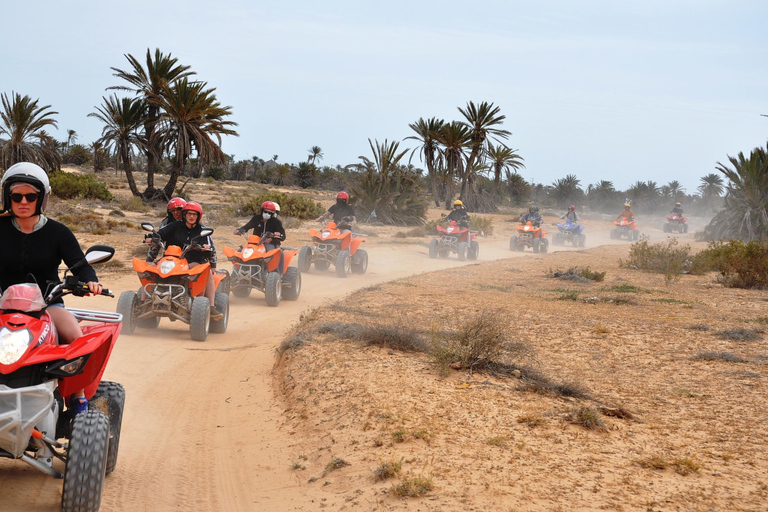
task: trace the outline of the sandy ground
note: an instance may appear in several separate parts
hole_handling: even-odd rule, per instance
[[[732,377],[716,363],[691,363],[691,348],[678,345],[702,335],[685,328],[693,323],[743,323],[744,314],[755,318],[765,311],[762,292],[724,291],[709,278],[687,278],[689,285],[673,288],[671,297],[694,308],[671,310],[669,304],[639,296],[623,310],[601,304],[586,312],[580,302],[553,300],[564,286],[544,277],[547,269],[589,264],[608,271],[611,286],[623,281],[654,290],[668,290],[661,278],[617,268],[618,258],[625,257],[629,244],[607,239],[607,222],[588,222],[587,251],[551,247],[551,254],[511,253],[507,245],[512,223],[499,219],[495,236],[482,239],[478,264],[427,257],[428,238],[401,240],[382,230],[365,244],[371,258],[368,273],[339,280],[333,273],[306,272],[300,299],[269,309],[258,291],[248,298],[233,298],[228,331],[201,343],[190,341],[187,325],[162,321],[157,331],[141,330],[120,337],[104,377],[124,384],[127,397],[118,465],[106,483],[102,506],[104,511],[401,510],[763,510],[768,498],[765,443],[764,341],[743,349],[751,363],[737,369],[751,375]],[[581,382],[596,402],[633,410],[639,421],[608,418],[608,432],[591,432],[562,420],[574,406],[573,400],[514,391],[512,383],[460,372],[448,377],[439,376],[426,356],[395,353],[332,340],[289,352],[276,364],[276,349],[296,324],[316,307],[331,320],[353,321],[339,304],[352,304],[358,319],[404,318],[416,325],[428,326],[430,311],[458,315],[490,304],[518,312],[514,332],[535,346],[544,371]],[[62,484],[20,463],[0,459],[0,478],[5,485],[0,510],[58,511]],[[371,472],[383,460],[403,460],[408,474],[428,474],[436,487],[423,498],[405,499],[393,495],[390,482],[376,482]],[[635,462],[659,454],[669,459],[693,457],[704,469],[691,475],[646,469]],[[136,288],[138,278],[127,269],[100,273],[102,282],[118,292]],[[115,311],[116,298],[70,299],[69,306]],[[429,438],[393,444],[390,434],[397,429],[429,432]],[[351,465],[327,475],[327,464],[337,456]],[[292,233],[289,243],[299,245],[308,240],[305,226]],[[518,421],[522,415],[544,418],[537,429]],[[678,335],[673,349],[659,343],[672,330]],[[508,287],[506,293],[476,287],[484,279],[488,286]],[[727,308],[710,295],[729,296]],[[664,238],[659,229],[650,231],[656,239]]]

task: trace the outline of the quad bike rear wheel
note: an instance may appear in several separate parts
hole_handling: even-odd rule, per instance
[[[475,241],[472,241],[469,246],[468,251],[468,259],[473,260],[477,260],[479,256],[479,242]]]
[[[510,237],[509,247],[511,251],[513,251],[517,250],[518,238],[518,237],[514,235]]]
[[[206,341],[210,328],[210,302],[208,298],[203,296],[193,297],[190,315],[190,332],[192,340],[197,341]]]
[[[123,318],[122,323],[122,334],[133,334],[135,330],[136,324],[134,312],[138,300],[136,293],[132,291],[124,291],[119,298],[116,310],[117,313],[122,314]]]
[[[457,252],[459,261],[465,261],[467,258],[468,247],[466,242],[459,242]]]
[[[352,259],[351,266],[351,272],[358,274],[363,274],[367,271],[368,263],[368,256],[367,251],[362,249],[358,249]]]
[[[96,410],[89,410],[77,415],[73,420],[71,434],[68,445],[61,505],[63,512],[96,512],[100,507],[107,466],[110,429],[109,420],[105,414]]]
[[[230,311],[229,298],[228,294],[221,292],[215,292],[215,308],[224,315],[222,319],[217,321],[210,321],[210,331],[216,333],[224,333],[227,329]]]
[[[300,294],[302,282],[301,279],[301,273],[297,267],[289,267],[282,278],[282,282],[285,287],[282,293],[282,298],[293,301],[297,300]]]
[[[438,250],[437,251],[438,243],[437,239],[432,239],[429,245],[429,257],[433,259],[436,258]]]
[[[546,253],[548,252],[549,244],[549,240],[545,238],[543,238],[542,240],[541,238],[540,252],[542,253]]]
[[[99,410],[107,415],[109,422],[109,437],[107,455],[106,475],[112,474],[116,466],[118,454],[121,430],[121,426],[125,400],[125,391],[122,385],[118,383],[109,381],[101,381],[96,392],[89,401],[89,409],[94,410]]]
[[[541,241],[539,238],[535,238],[533,241],[532,250],[533,248],[533,253],[539,253],[541,248]]]
[[[312,261],[312,248],[308,246],[303,246],[299,251],[298,256],[298,260],[297,265],[300,272],[304,273],[309,271]]]
[[[281,277],[278,272],[268,272],[265,287],[265,297],[267,306],[274,307],[278,306],[282,297],[282,288]]]
[[[351,269],[351,263],[349,251],[343,250],[338,253],[336,264],[336,273],[338,277],[345,278],[347,277]]]

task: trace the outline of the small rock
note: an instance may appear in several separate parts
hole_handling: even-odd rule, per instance
[[[515,369],[515,370],[512,371],[512,376],[519,379],[520,378],[522,378],[522,374],[520,370]]]

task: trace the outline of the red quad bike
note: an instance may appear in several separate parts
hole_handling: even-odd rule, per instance
[[[677,214],[678,213],[674,213],[667,216],[667,222],[663,226],[663,231],[666,233],[674,232],[683,233],[688,233],[688,226],[686,222],[686,218]]]
[[[121,315],[114,313],[68,308],[79,321],[90,322],[82,326],[83,336],[68,344],[58,344],[58,337],[51,318],[46,309],[51,302],[66,295],[85,296],[89,294],[88,286],[65,272],[64,282],[54,286],[44,299],[37,285],[32,283],[9,286],[0,297],[0,456],[23,461],[47,475],[64,479],[61,506],[63,511],[97,511],[100,506],[105,479],[116,467],[125,395],[121,384],[100,380],[121,329]],[[71,268],[76,271],[84,262],[95,263],[110,260],[115,249],[98,244],[87,251],[85,260]],[[69,404],[75,391],[84,389],[90,409],[75,416],[73,408],[64,410],[65,403]],[[109,290],[103,288],[102,295],[114,296]]]
[[[303,273],[308,272],[313,262],[316,270],[324,271],[328,269],[330,265],[335,265],[336,275],[343,278],[347,277],[350,271],[359,274],[364,274],[368,266],[368,256],[366,251],[360,248],[360,244],[366,240],[365,235],[348,231],[351,226],[343,221],[337,226],[335,222],[329,222],[321,232],[311,228],[309,234],[312,239],[312,245],[303,246],[299,251],[298,258],[298,270]]]
[[[624,216],[619,220],[614,221],[615,228],[612,229],[610,233],[610,239],[617,239],[626,238],[629,240],[638,240],[640,235],[639,226],[637,222],[628,220]]]
[[[446,257],[451,253],[457,253],[459,261],[465,261],[466,259],[475,260],[479,257],[479,242],[475,240],[479,231],[472,231],[466,226],[461,226],[455,221],[451,220],[445,228],[437,223],[436,228],[440,236],[431,240],[429,247],[429,257],[434,258],[438,256],[442,258]]]
[[[531,247],[534,253],[548,253],[549,240],[545,238],[546,233],[541,226],[535,227],[531,221],[528,221],[524,224],[519,224],[516,226],[517,234],[510,237],[509,247],[511,251],[523,251],[527,247]]]
[[[210,319],[210,300],[204,296],[205,289],[211,270],[209,262],[190,267],[185,257],[190,251],[205,250],[196,242],[213,233],[212,229],[206,228],[184,249],[171,245],[164,249],[163,255],[156,265],[134,257],[133,266],[141,282],[138,292],[126,291],[121,294],[117,306],[117,312],[123,314],[123,331],[127,334],[132,334],[137,326],[145,328],[157,328],[161,317],[168,317],[172,322],[178,320],[189,324],[191,338],[196,341],[206,341],[209,332],[220,333],[226,332],[229,315],[229,306],[228,273],[224,271],[214,272],[213,277],[216,285],[215,306],[224,316],[218,322]],[[149,240],[163,248],[163,244],[151,223],[141,223],[142,229],[152,232]]]
[[[230,278],[230,287],[232,294],[238,297],[248,297],[254,288],[264,293],[267,305],[274,307],[279,305],[281,298],[288,300],[297,300],[301,290],[301,273],[297,267],[289,267],[292,258],[298,250],[297,248],[275,248],[267,251],[262,241],[273,237],[273,233],[267,232],[261,238],[252,234],[245,245],[236,250],[230,247],[224,247],[224,252],[229,261],[234,265]],[[281,256],[281,251],[284,258],[284,266],[283,275],[279,274],[278,269]]]

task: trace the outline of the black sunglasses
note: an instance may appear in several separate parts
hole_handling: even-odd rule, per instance
[[[37,201],[39,194],[37,193],[29,193],[25,194],[17,193],[11,193],[10,196],[12,202],[17,203],[21,203],[22,199],[26,199],[29,204]]]

